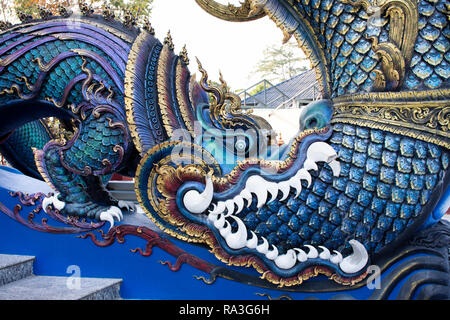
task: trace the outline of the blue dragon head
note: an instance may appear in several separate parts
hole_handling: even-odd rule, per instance
[[[414,1],[326,0],[255,0],[245,1],[239,9],[204,0],[196,0],[202,7],[220,18],[235,21],[251,20],[266,15],[276,22],[285,35],[285,41],[294,36],[310,58],[326,99],[309,104],[301,111],[298,134],[284,146],[279,147],[268,142],[270,134],[258,119],[240,109],[240,98],[228,91],[225,81],[221,86],[212,86],[200,63],[201,81],[190,85],[189,97],[195,111],[192,133],[174,132],[171,139],[145,151],[136,175],[136,191],[140,202],[150,218],[167,233],[185,241],[206,244],[220,260],[234,266],[252,266],[270,282],[284,286],[296,285],[321,273],[340,284],[355,284],[367,277],[367,268],[379,258],[402,245],[419,229],[435,223],[443,215],[442,210],[434,210],[448,195],[449,169],[449,145],[448,71],[443,71],[448,45],[442,50],[442,44],[449,35],[441,24],[443,1],[434,2],[431,10],[426,0]],[[426,45],[430,54],[422,56],[421,52]],[[432,28],[444,31],[433,36]]]

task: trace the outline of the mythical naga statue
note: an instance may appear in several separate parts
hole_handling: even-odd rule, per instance
[[[23,24],[7,27],[0,36],[0,121],[1,151],[10,162],[27,174],[43,178],[55,191],[55,195],[43,199],[43,209],[57,209],[60,214],[71,217],[85,217],[113,224],[123,218],[122,209],[132,209],[135,205],[111,198],[104,184],[114,172],[135,177],[135,189],[139,203],[151,220],[168,235],[185,241],[206,245],[217,258],[230,265],[255,268],[262,276],[243,278],[244,282],[294,292],[343,292],[364,286],[373,266],[378,266],[383,275],[382,289],[374,292],[372,299],[386,299],[403,274],[425,269],[401,288],[399,298],[449,298],[449,269],[448,265],[449,225],[439,220],[448,211],[450,127],[450,49],[449,3],[442,0],[247,0],[239,7],[223,5],[210,0],[196,0],[201,7],[213,15],[229,21],[248,21],[268,15],[282,31],[286,42],[293,36],[312,62],[324,99],[306,106],[300,116],[300,131],[290,142],[280,148],[270,145],[258,118],[241,110],[239,97],[228,91],[224,80],[221,87],[211,85],[200,63],[201,80],[197,82],[187,69],[189,60],[185,49],[175,55],[170,33],[161,44],[148,23],[140,30],[131,16],[122,24],[114,20],[110,10],[105,10],[102,18],[94,15],[87,5],[81,6],[83,16],[75,17],[63,11],[62,17],[48,16],[39,21],[23,17]],[[73,138],[67,142],[55,141],[40,118],[54,116],[76,125]],[[310,281],[324,275],[328,280]]]

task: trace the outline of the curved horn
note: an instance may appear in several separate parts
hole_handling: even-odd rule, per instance
[[[210,14],[218,18],[226,21],[237,22],[243,22],[255,20],[265,16],[265,12],[260,9],[253,8],[249,0],[247,0],[238,7],[230,4],[226,5],[222,4],[212,0],[196,0],[197,4],[204,10]]]

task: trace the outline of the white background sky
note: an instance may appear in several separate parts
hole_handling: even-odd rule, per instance
[[[207,70],[210,80],[219,81],[218,71],[221,70],[225,80],[232,90],[236,92],[249,87],[261,80],[261,76],[253,75],[256,63],[262,59],[264,49],[271,45],[282,45],[283,34],[267,16],[258,20],[247,22],[229,22],[221,20],[212,16],[199,7],[195,0],[154,0],[152,4],[152,10],[150,18],[152,25],[155,29],[157,38],[162,42],[169,29],[171,33],[175,48],[175,52],[179,53],[183,46],[186,45],[190,62],[189,68],[191,72],[199,74],[195,57],[198,57],[203,66]],[[231,3],[238,6],[241,0],[217,0],[224,4]],[[77,7],[76,0],[70,1]],[[10,22],[17,23],[14,19]]]
[[[191,72],[199,75],[195,57],[198,57],[203,66],[207,70],[210,80],[219,81],[218,69],[222,72],[224,79],[233,90],[245,89],[262,79],[256,76],[249,78],[249,76],[254,69],[255,65],[263,56],[263,51],[269,44],[281,44],[283,36],[281,30],[276,27],[275,23],[266,17],[250,22],[227,22],[211,16],[198,6],[195,0],[154,0],[152,7],[151,22],[156,32],[156,36],[162,41],[170,29],[175,47],[175,52],[178,53],[186,43],[190,63],[189,67]],[[238,1],[229,1],[235,5]]]

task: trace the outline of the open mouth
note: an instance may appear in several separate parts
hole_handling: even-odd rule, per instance
[[[173,162],[173,152],[181,143],[172,141],[162,148],[150,150],[140,166],[137,189],[150,218],[167,233],[184,240],[206,244],[218,259],[229,265],[253,267],[268,281],[282,285],[296,285],[321,273],[339,284],[350,284],[362,281],[368,274],[367,268],[370,262],[375,262],[400,244],[423,224],[435,202],[432,190],[440,190],[439,179],[448,167],[448,156],[435,146],[406,137],[360,126],[336,123],[330,128],[301,131],[280,154],[279,161],[260,158],[245,159],[226,171],[221,171],[218,163],[213,166],[207,164],[213,156],[206,159],[202,147],[184,143],[186,155],[178,156],[186,162]],[[197,155],[192,164],[191,153]],[[427,155],[433,155],[432,160],[426,160]]]
[[[250,211],[255,211],[257,215],[274,201],[283,202],[291,198],[297,198],[301,193],[303,188],[310,188],[312,180],[311,172],[318,170],[318,164],[322,162],[327,164],[331,170],[334,177],[338,177],[340,173],[340,164],[338,160],[336,151],[326,142],[319,141],[311,144],[306,151],[306,157],[301,168],[292,174],[281,179],[275,175],[261,173],[251,175],[246,178],[244,188],[239,192],[229,192],[230,196],[223,200],[216,201],[212,198],[220,198],[220,194],[214,197],[213,183],[210,176],[206,177],[206,187],[202,193],[192,190],[186,192],[183,198],[183,204],[188,211],[195,214],[201,214],[207,212],[207,221],[210,226],[232,252],[252,252],[283,272],[296,272],[304,266],[322,264],[337,270],[346,275],[355,274],[364,269],[368,261],[368,253],[364,245],[354,239],[348,240],[353,252],[345,257],[338,250],[331,250],[322,245],[315,246],[305,243],[300,246],[280,247],[272,243],[265,237],[260,235],[244,222],[246,214]]]

